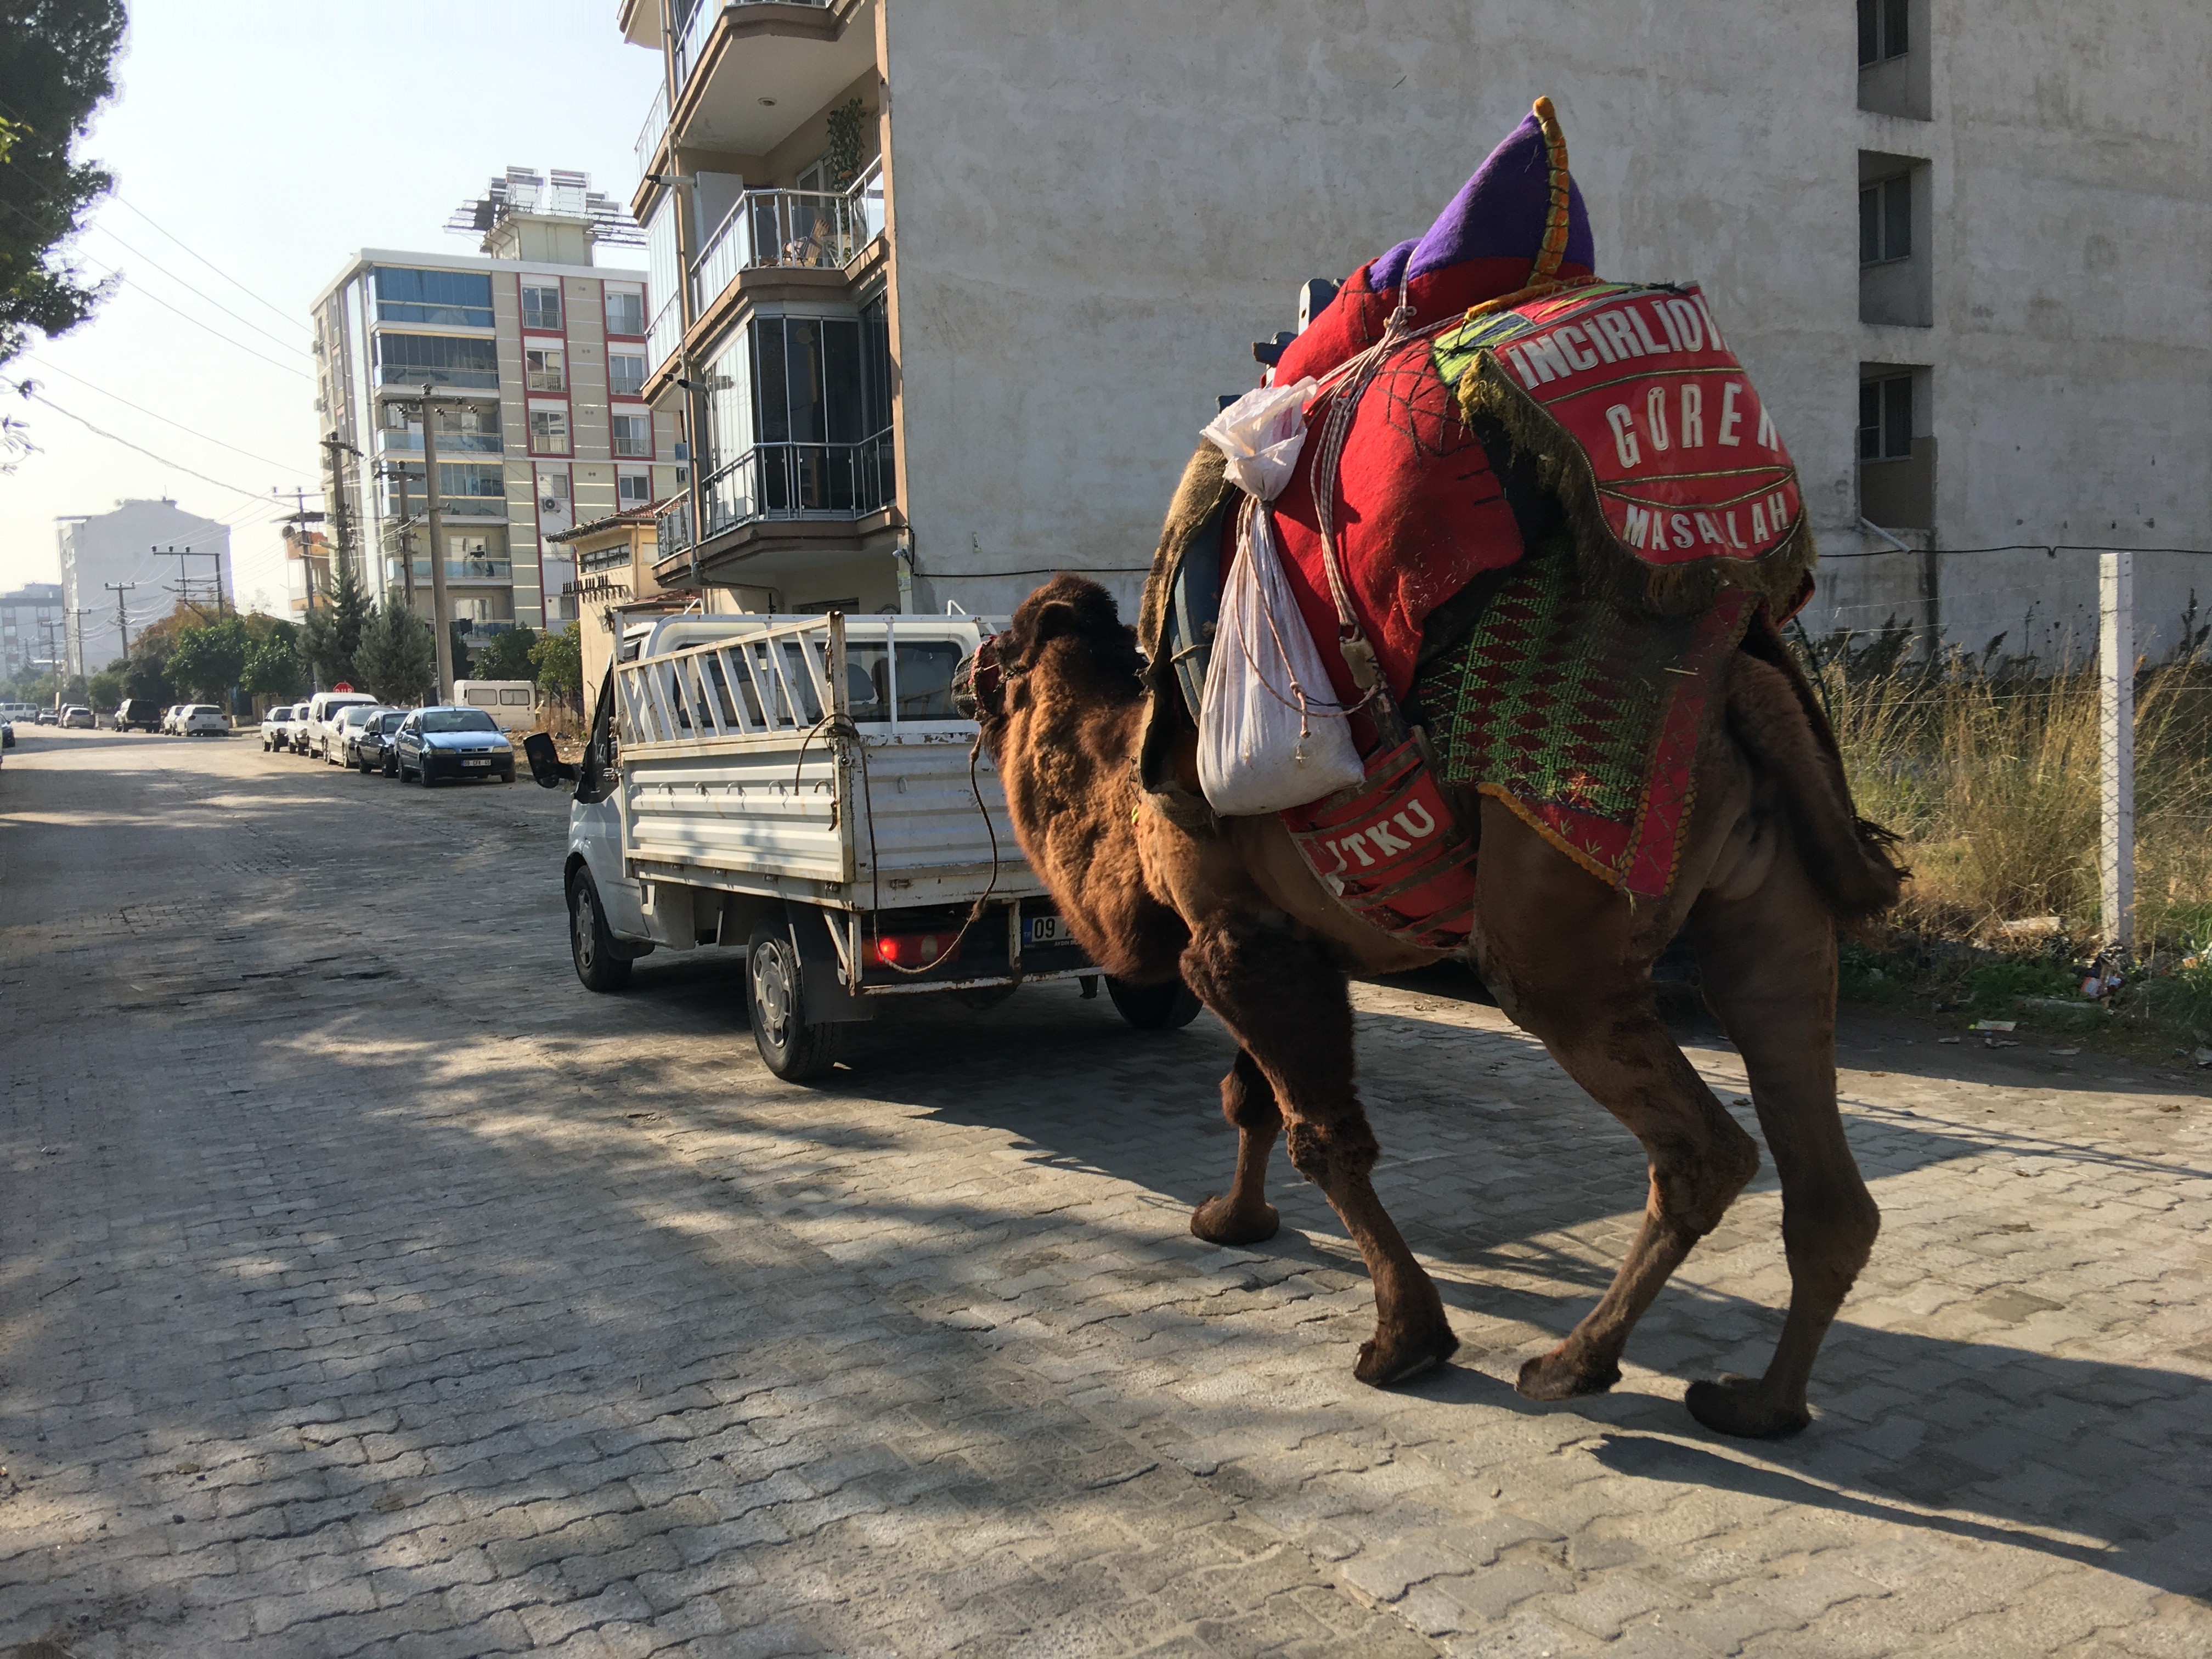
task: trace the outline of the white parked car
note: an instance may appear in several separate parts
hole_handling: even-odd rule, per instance
[[[348,707],[381,707],[378,699],[364,692],[331,690],[315,693],[308,702],[302,751],[318,758],[326,757],[333,749],[343,752],[343,737],[337,732],[337,722],[340,712]]]
[[[96,720],[92,708],[81,705],[72,705],[63,708],[58,725],[64,728],[96,729]]]
[[[231,728],[228,717],[222,708],[214,705],[195,704],[185,706],[179,719],[177,730],[180,735],[228,735]]]
[[[294,714],[294,705],[280,705],[270,709],[261,720],[259,728],[264,750],[267,751],[288,746],[287,724]]]
[[[328,735],[323,741],[321,757],[331,764],[349,765],[348,754],[349,745],[358,736],[364,725],[386,711],[385,705],[372,702],[344,705],[337,711],[328,723]]]
[[[181,719],[189,705],[179,704],[168,706],[165,710],[161,720],[161,729],[164,734],[179,734]]]
[[[306,754],[306,738],[310,721],[309,704],[302,702],[295,706],[284,728],[285,735],[281,746],[295,754]]]

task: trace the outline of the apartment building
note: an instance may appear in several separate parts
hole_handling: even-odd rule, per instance
[[[57,522],[64,607],[68,615],[66,655],[70,673],[95,674],[123,654],[126,629],[133,638],[140,627],[169,616],[186,599],[210,611],[236,599],[230,566],[228,525],[183,510],[173,498],[123,499],[105,514],[66,516]]]
[[[30,583],[13,592],[0,594],[0,679],[11,678],[23,671],[53,660],[61,648],[60,628],[64,617],[64,591],[60,583]]]
[[[1304,280],[1339,276],[1425,227],[1539,92],[1559,106],[1606,276],[1701,283],[1793,449],[1826,559],[1810,628],[1911,626],[1961,644],[2062,653],[2094,641],[2095,557],[2094,548],[2212,550],[2212,122],[2197,78],[2212,50],[2212,10],[2172,0],[2084,15],[2075,8],[1867,0],[1760,11],[1693,0],[1635,25],[1480,0],[1414,0],[1358,14],[1307,0],[1251,12],[1144,0],[1054,11],[950,0],[622,0],[623,38],[661,54],[665,79],[637,143],[654,302],[645,394],[696,440],[700,465],[659,525],[659,574],[734,605],[1005,611],[1053,568],[1086,568],[1133,597],[1175,478],[1218,398],[1256,380],[1251,343],[1292,325]],[[2193,593],[2212,599],[2212,563],[2203,553],[2141,551],[2135,568],[2139,638],[2152,653],[2172,643]]]
[[[639,240],[637,227],[580,173],[512,168],[455,212],[447,228],[478,239],[477,256],[365,248],[353,256],[313,303],[318,411],[324,430],[332,540],[373,592],[413,595],[427,612],[433,575],[427,519],[424,417],[433,418],[447,602],[476,644],[511,626],[558,627],[575,617],[574,562],[548,538],[576,525],[674,495],[684,464],[674,423],[643,398],[651,289],[645,271],[597,264],[595,249]]]

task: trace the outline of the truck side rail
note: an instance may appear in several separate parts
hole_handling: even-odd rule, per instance
[[[755,631],[618,665],[616,671],[626,752],[665,749],[696,751],[699,744],[726,739],[790,738],[849,718],[844,617],[834,612],[823,617]]]

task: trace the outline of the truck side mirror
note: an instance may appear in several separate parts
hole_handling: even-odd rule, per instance
[[[533,732],[524,739],[524,750],[534,781],[542,787],[554,788],[575,782],[579,775],[576,766],[558,759],[553,738],[544,732]]]

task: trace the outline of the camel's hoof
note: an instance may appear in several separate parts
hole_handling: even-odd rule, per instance
[[[1386,1335],[1379,1331],[1376,1337],[1362,1344],[1355,1367],[1356,1380],[1378,1389],[1397,1386],[1446,1362],[1456,1350],[1459,1340],[1440,1316],[1434,1324],[1411,1332]]]
[[[1788,1407],[1764,1398],[1759,1380],[1727,1373],[1716,1380],[1693,1382],[1686,1394],[1685,1405],[1698,1422],[1717,1432],[1744,1437],[1781,1438],[1801,1433],[1811,1422],[1810,1412],[1801,1403]]]
[[[1618,1364],[1608,1363],[1601,1368],[1592,1368],[1586,1360],[1577,1360],[1569,1357],[1569,1346],[1565,1344],[1549,1352],[1524,1363],[1515,1384],[1519,1394],[1533,1400],[1550,1401],[1609,1390],[1622,1377]]]
[[[1262,1202],[1255,1212],[1238,1212],[1225,1196],[1210,1195],[1194,1208],[1190,1220],[1190,1231],[1200,1238],[1220,1245],[1241,1245],[1261,1243],[1273,1238],[1279,1229],[1279,1212],[1274,1206]]]

